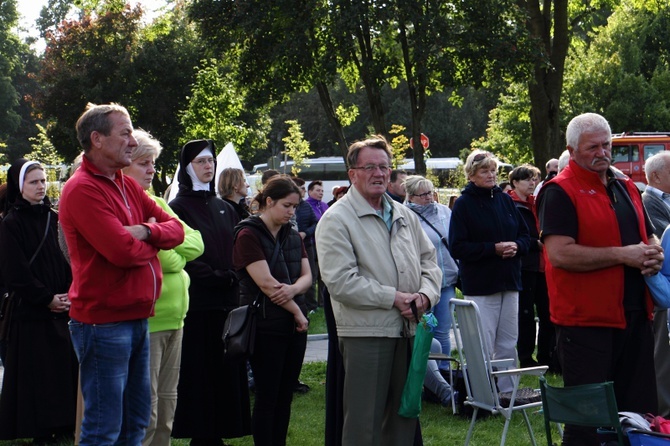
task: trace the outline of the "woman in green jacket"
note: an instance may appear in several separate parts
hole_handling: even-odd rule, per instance
[[[152,399],[152,411],[151,418],[142,446],[169,446],[177,398],[184,320],[188,309],[189,299],[188,291],[190,280],[184,269],[185,263],[200,256],[204,251],[204,245],[200,232],[183,223],[185,235],[184,242],[173,250],[161,250],[158,255],[163,273],[163,283],[160,297],[155,304],[155,315],[149,319],[150,343],[150,368]],[[161,144],[149,134],[141,130],[136,130],[132,133],[138,143],[132,153],[132,164],[123,170],[126,175],[134,179],[146,190],[150,189],[155,172],[155,161],[162,149]],[[154,201],[170,215],[178,217],[161,197],[151,196]]]

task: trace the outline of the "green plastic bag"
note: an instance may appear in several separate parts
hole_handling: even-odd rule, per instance
[[[427,366],[427,362],[433,337],[433,332],[437,324],[437,320],[431,312],[423,315],[420,322],[417,326],[410,363],[398,413],[400,416],[408,418],[418,418],[421,411],[421,400],[424,380]]]

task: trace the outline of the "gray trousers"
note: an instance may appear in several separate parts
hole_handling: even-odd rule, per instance
[[[339,337],[339,345],[343,358],[345,373],[343,396],[344,421],[342,446],[404,446],[413,445],[417,420],[400,417],[398,413],[402,393],[406,379],[411,343],[414,338]]]

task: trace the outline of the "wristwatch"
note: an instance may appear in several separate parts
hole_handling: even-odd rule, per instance
[[[147,225],[142,225],[146,228],[147,232],[147,236],[146,238],[147,240],[151,237],[152,233],[152,232],[149,226]]]

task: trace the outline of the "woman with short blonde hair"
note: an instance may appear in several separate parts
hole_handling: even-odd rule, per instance
[[[233,206],[242,220],[250,216],[249,208],[246,202],[249,187],[243,170],[235,168],[225,168],[220,175],[217,190],[220,197]]]

